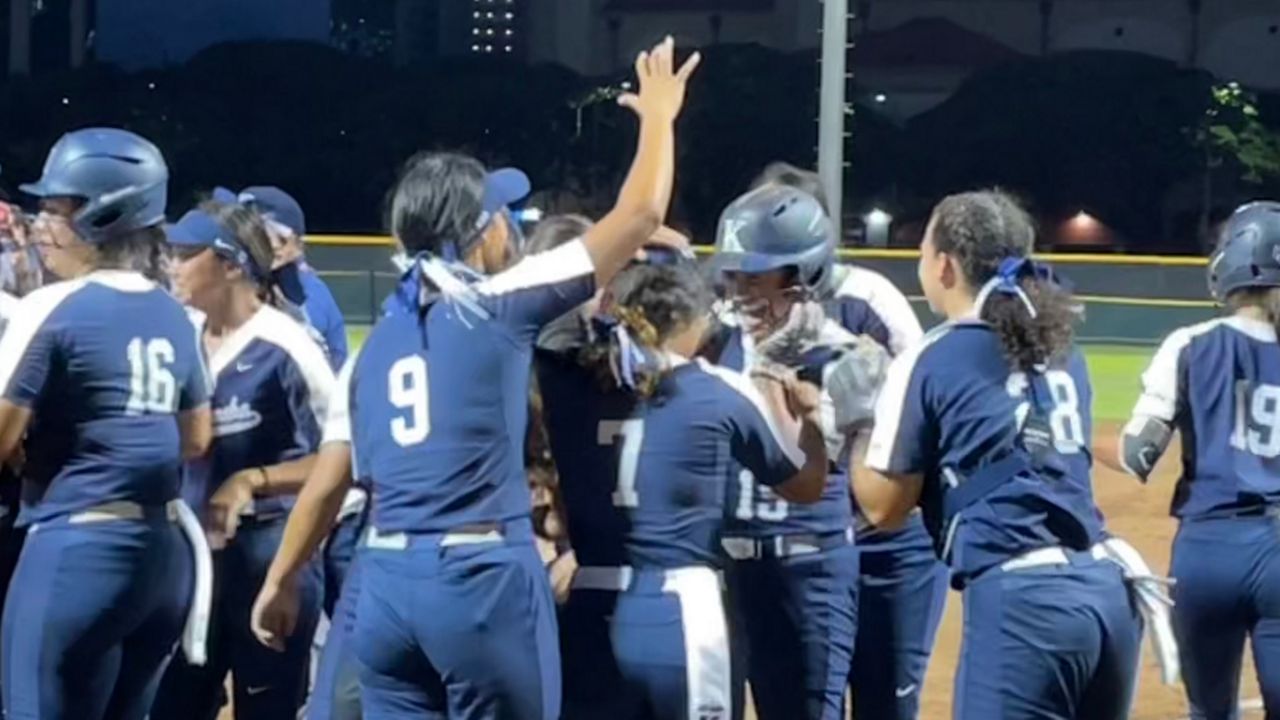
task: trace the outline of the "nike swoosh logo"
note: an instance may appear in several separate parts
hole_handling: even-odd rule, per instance
[[[895,689],[895,695],[898,699],[905,698],[912,694],[916,689],[916,684],[912,684],[905,687]]]
[[[246,372],[251,369],[252,369],[253,365],[252,363],[240,363],[236,363],[236,368],[237,372]]]
[[[260,686],[256,687],[252,686],[246,687],[246,694],[250,696],[254,696],[270,690],[272,686]]]

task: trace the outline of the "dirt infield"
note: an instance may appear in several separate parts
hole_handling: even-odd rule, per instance
[[[1149,485],[1144,486],[1132,478],[1100,466],[1095,466],[1094,489],[1110,530],[1129,541],[1140,550],[1154,571],[1164,573],[1168,568],[1172,537],[1177,525],[1167,514],[1179,468],[1179,450],[1175,445],[1166,454]],[[957,666],[961,631],[961,600],[954,592],[950,597],[927,677],[921,715],[921,720],[942,720],[950,717],[953,680]],[[1181,685],[1169,687],[1162,684],[1153,658],[1145,642],[1138,696],[1130,720],[1176,720],[1187,716],[1185,696]],[[1247,701],[1259,697],[1251,660],[1247,658],[1241,697]],[[1112,438],[1119,428],[1113,423],[1100,423],[1096,431],[1099,437]],[[1243,712],[1242,717],[1262,717],[1262,712]]]

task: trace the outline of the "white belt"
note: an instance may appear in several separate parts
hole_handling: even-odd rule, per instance
[[[721,539],[721,545],[726,554],[735,561],[759,559],[768,556],[784,558],[814,554],[822,551],[828,540],[828,535],[819,536],[811,532],[789,535],[781,535],[763,538],[725,537]],[[851,526],[845,530],[844,536],[847,543],[853,543],[854,531]]]
[[[188,662],[193,665],[204,665],[207,660],[207,641],[211,612],[213,588],[213,574],[210,550],[202,526],[194,513],[182,499],[176,499],[166,503],[165,508],[169,522],[175,522],[190,543],[194,568],[194,584],[192,600],[183,629],[181,643]],[[128,501],[113,501],[69,516],[69,523],[80,524],[122,520],[141,520],[146,516],[142,505]]]
[[[480,532],[472,531],[463,531],[444,533],[437,544],[441,547],[445,547],[502,542],[504,536],[498,529]],[[384,550],[406,550],[410,545],[410,535],[404,532],[385,534],[379,533],[376,528],[370,528],[366,536],[365,545],[370,548]]]
[[[631,566],[584,566],[576,569],[570,588],[577,590],[597,590],[621,592],[630,589],[637,573]],[[695,578],[701,578],[711,575],[722,585],[722,579],[719,572],[707,566],[688,566],[684,567],[652,570],[653,573],[660,573],[663,579],[663,590],[667,591],[675,587],[686,585],[690,582],[696,582]]]
[[[1170,612],[1173,602],[1166,589],[1174,582],[1170,579],[1154,575],[1138,551],[1123,539],[1112,537],[1093,546],[1089,552],[1093,558],[1113,562],[1121,568],[1144,620],[1145,627],[1150,629],[1152,649],[1160,666],[1163,683],[1171,685],[1177,682],[1180,672],[1176,638],[1172,632]],[[1049,547],[1031,551],[1003,563],[1001,569],[1008,572],[1043,566],[1068,564],[1070,559],[1067,551],[1060,547]]]

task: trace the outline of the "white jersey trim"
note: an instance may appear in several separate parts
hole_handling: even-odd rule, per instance
[[[325,422],[322,444],[333,443],[344,443],[351,444],[352,438],[350,411],[350,391],[355,365],[359,354],[359,350],[348,357],[339,371],[330,401],[329,412]]]
[[[1229,318],[1219,318],[1177,329],[1168,336],[1158,349],[1141,378],[1143,390],[1134,407],[1133,416],[1154,418],[1172,424],[1176,414],[1179,400],[1178,391],[1179,380],[1178,375],[1179,360],[1183,351],[1195,338],[1210,332],[1224,324]]]
[[[727,385],[748,400],[752,406],[762,417],[775,443],[781,448],[788,459],[796,468],[802,468],[806,461],[806,455],[796,443],[789,440],[783,435],[775,422],[771,411],[765,399],[747,375],[709,364],[704,359],[700,358],[695,361],[700,369],[722,380]]]
[[[582,240],[578,239],[548,251],[527,257],[509,269],[479,283],[475,287],[477,292],[483,295],[500,295],[541,286],[563,282],[586,275],[593,275],[595,271],[594,264]]]
[[[156,284],[138,272],[129,270],[116,270],[104,269],[91,272],[84,277],[86,281],[97,283],[121,292],[138,293],[148,292],[157,288]]]
[[[263,305],[246,323],[232,333],[210,358],[210,371],[215,379],[229,365],[242,354],[253,341],[258,339],[282,349],[297,366],[307,386],[309,407],[317,423],[323,428],[328,412],[329,398],[334,382],[333,372],[322,349],[309,334],[307,327],[274,307]]]
[[[928,347],[946,335],[955,326],[951,323],[945,323],[936,327],[924,336],[922,340],[909,348],[891,362],[886,374],[886,378],[878,396],[875,409],[875,421],[864,464],[869,468],[881,472],[890,472],[894,453],[898,445],[901,420],[910,383],[918,361]]]
[[[885,276],[873,270],[853,265],[843,265],[846,275],[834,294],[835,298],[855,298],[864,300],[879,317],[889,330],[889,351],[896,356],[918,343],[923,338],[923,331],[916,315],[905,295]]]
[[[30,344],[48,318],[65,300],[85,286],[86,278],[80,278],[55,283],[37,289],[20,300],[14,309],[12,317],[0,341],[0,392],[6,393]]]

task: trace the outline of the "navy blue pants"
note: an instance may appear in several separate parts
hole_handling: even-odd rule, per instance
[[[334,550],[335,541],[339,545],[338,552],[327,552],[325,565],[326,609],[330,619],[329,629],[321,651],[312,689],[306,704],[305,720],[358,720],[362,717],[359,687],[359,667],[353,644],[356,616],[355,612],[360,590],[360,564],[343,546],[356,545],[363,526],[362,515],[348,517],[334,530],[329,539],[330,551]],[[332,576],[339,572],[343,576],[337,583],[340,590],[336,604],[328,608],[328,596]],[[346,558],[345,562],[333,562],[338,557]]]
[[[734,627],[735,653],[745,657],[745,671],[758,717],[762,720],[842,720],[844,716],[844,696],[858,623],[857,606],[859,553],[855,546],[847,542],[818,552],[782,558],[770,557],[732,562],[728,576],[731,616]]]
[[[1243,651],[1246,636],[1251,642],[1256,669],[1268,718],[1280,713],[1280,517],[1260,516],[1210,520],[1183,520],[1173,543],[1171,574],[1176,580],[1172,624],[1178,639],[1183,680],[1188,694],[1191,716],[1194,720],[1233,720],[1238,717],[1238,698]]]
[[[114,520],[70,525],[65,519],[42,525],[29,532],[16,570],[3,617],[3,662],[5,715],[8,719],[71,720],[141,720],[146,716],[168,658],[176,648],[191,599],[194,573],[190,547],[177,527],[160,514],[145,520]]]
[[[876,533],[858,540],[860,576],[858,594],[858,629],[850,678],[854,715],[860,720],[914,720],[918,714],[921,689],[949,588],[949,571],[937,560],[931,540],[917,515],[906,527],[897,531]]]
[[[365,717],[375,720],[399,718],[454,720],[555,720],[560,715],[560,668],[554,605],[544,567],[534,546],[530,522],[526,520],[506,524],[501,541],[446,546],[439,535],[418,535],[408,538],[407,547],[392,549],[381,538],[362,547],[358,562],[361,574],[354,643],[359,664],[361,699]]]
[[[964,629],[960,668],[955,681],[953,716],[957,720],[1122,720],[1128,717],[1136,682],[1142,625],[1121,570],[1113,563],[1078,554],[1069,564],[1045,565],[1013,571],[993,569],[973,580],[964,591]]]
[[[226,703],[225,681],[229,671],[233,678],[234,708],[236,720],[272,720],[295,717],[304,700],[307,688],[311,642],[319,615],[322,589],[319,562],[312,562],[300,576],[301,611],[295,631],[287,641],[285,653],[277,652],[259,643],[249,628],[251,610],[282,537],[286,517],[245,518],[232,541],[223,550],[214,552],[214,593],[209,642],[209,656],[206,666],[191,666],[180,655],[169,665],[152,711],[151,720],[213,720]]]
[[[614,651],[611,630],[619,593],[612,590],[574,588],[557,614],[562,664],[563,694],[562,720],[640,720],[647,716],[640,697],[627,690]]]

